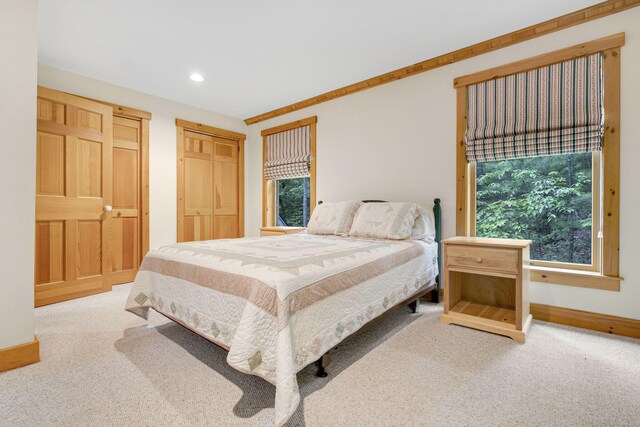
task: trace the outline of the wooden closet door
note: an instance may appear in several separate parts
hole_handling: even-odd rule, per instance
[[[213,167],[214,175],[213,185],[214,193],[214,207],[213,211],[214,219],[214,238],[233,238],[238,237],[238,208],[239,198],[238,175],[238,143],[235,141],[228,141],[221,139],[215,139],[214,144],[214,163]]]
[[[140,120],[114,116],[113,121],[113,176],[112,181],[113,201],[111,245],[111,261],[112,267],[111,284],[119,284],[133,281],[138,270],[140,262],[140,252],[141,236],[140,232],[141,220],[140,170],[141,140],[142,133]]]
[[[184,138],[184,228],[184,241],[191,241],[210,240],[214,238],[213,229],[213,160],[214,138],[210,136],[188,131],[184,131]]]
[[[241,237],[244,229],[243,214],[243,145],[245,135],[187,121],[177,119],[178,165],[178,192],[177,233],[179,242]]]
[[[108,251],[109,221],[112,215],[102,210],[112,202],[112,108],[92,101],[44,88],[38,88],[37,105],[36,213],[35,296],[36,306],[57,302],[110,290],[109,275],[110,269]]]

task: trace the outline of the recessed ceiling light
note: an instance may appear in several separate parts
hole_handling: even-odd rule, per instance
[[[201,74],[197,73],[192,73],[190,76],[191,81],[200,82],[204,81],[204,77]]]

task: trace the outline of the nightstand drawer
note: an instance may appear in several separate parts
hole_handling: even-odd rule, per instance
[[[509,249],[497,249],[482,247],[458,245],[449,245],[447,248],[447,266],[454,268],[469,268],[481,270],[496,271],[501,271],[516,274],[518,273],[518,251]]]

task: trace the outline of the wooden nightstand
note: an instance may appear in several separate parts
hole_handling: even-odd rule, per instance
[[[278,226],[273,227],[262,227],[260,235],[263,236],[270,236],[299,233],[305,230],[305,227],[296,227]]]
[[[461,325],[507,336],[520,343],[524,343],[532,321],[529,306],[529,250],[530,240],[500,239],[465,237],[455,237],[443,241],[444,248],[443,263],[444,297],[444,313],[439,319],[444,323]]]

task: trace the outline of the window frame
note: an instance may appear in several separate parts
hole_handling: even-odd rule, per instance
[[[556,261],[530,260],[530,266],[536,266],[553,268],[597,272],[599,268],[601,256],[601,250],[600,239],[597,237],[600,230],[600,207],[602,204],[600,197],[600,192],[601,182],[600,178],[601,160],[600,152],[592,152],[592,206],[591,213],[592,217],[591,236],[591,245],[592,251],[590,264],[571,263]],[[477,172],[476,163],[469,163],[469,177],[470,183],[469,202],[473,201],[473,207],[469,214],[470,228],[475,237],[477,229],[476,218],[477,206],[476,208]]]
[[[316,202],[316,138],[317,116],[313,116],[304,119],[263,130],[261,133],[263,141],[263,157],[262,166],[263,170],[262,179],[262,227],[276,227],[276,220],[275,216],[277,211],[276,198],[276,180],[267,180],[264,174],[264,167],[267,157],[267,136],[270,135],[306,126],[310,126],[310,171],[309,202],[310,206],[309,213],[310,217],[313,212]]]
[[[603,53],[603,78],[604,138],[602,151],[599,155],[601,168],[596,172],[594,163],[593,200],[599,200],[600,204],[593,206],[594,220],[602,214],[602,239],[593,233],[594,243],[592,247],[597,256],[591,256],[595,268],[587,269],[575,264],[532,261],[530,269],[531,281],[616,291],[620,291],[619,263],[619,212],[620,164],[620,48],[625,44],[625,34],[621,33],[606,37],[454,79],[456,96],[456,236],[476,236],[476,176],[475,165],[467,162],[465,142],[467,97],[467,86],[505,76],[596,53]],[[600,177],[596,183],[596,173]]]

